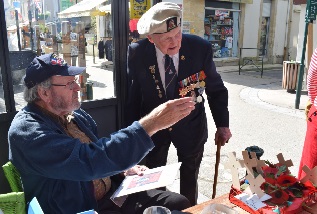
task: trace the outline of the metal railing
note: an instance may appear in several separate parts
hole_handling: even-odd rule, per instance
[[[257,71],[261,72],[261,79],[263,75],[263,63],[264,57],[266,54],[266,49],[250,48],[240,48],[239,63],[239,76],[241,72],[243,67],[247,65],[254,65]],[[257,51],[256,56],[252,57],[243,57],[243,50],[255,50]]]

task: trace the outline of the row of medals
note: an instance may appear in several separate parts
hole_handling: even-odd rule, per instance
[[[190,91],[193,98],[193,100],[199,103],[202,102],[202,95],[205,89],[205,83],[204,79],[206,78],[204,71],[200,71],[200,72],[194,74],[190,76],[179,82],[179,84],[181,87],[179,90],[179,95],[182,97],[186,96]],[[199,95],[196,97],[195,89],[199,89],[198,90]]]
[[[204,80],[206,77],[204,71],[201,71],[183,80],[178,83],[181,87],[179,90],[179,95],[182,97],[186,96],[189,93],[187,92],[192,92],[191,95],[196,102],[202,102],[202,95],[205,89],[205,84]],[[155,77],[155,65],[149,67],[150,71],[155,82],[157,86],[156,89],[158,90],[158,94],[159,98],[162,98],[162,91],[159,86],[158,84],[159,82]],[[195,88],[198,88],[199,97],[196,97]],[[191,77],[196,76],[193,78]]]

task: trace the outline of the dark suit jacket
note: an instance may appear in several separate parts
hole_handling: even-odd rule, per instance
[[[105,50],[105,46],[103,41],[102,40],[98,42],[98,48],[99,52],[103,52],[104,54]]]
[[[146,39],[130,45],[128,51],[128,96],[126,102],[126,122],[129,124],[147,114],[153,109],[159,105],[167,101],[159,72],[156,55],[155,46]],[[179,53],[178,82],[202,70],[206,73],[206,87],[205,91],[214,120],[217,127],[229,127],[228,96],[228,92],[220,76],[217,72],[212,57],[213,56],[211,44],[207,41],[197,36],[183,34],[182,44]],[[208,136],[207,123],[203,99],[203,102],[197,104],[191,114],[174,125],[171,132],[167,129],[159,132],[151,137],[156,145],[161,142],[172,141],[177,149],[184,154],[192,154],[199,151],[206,141]],[[175,98],[180,98],[179,92],[175,90]],[[163,96],[159,98],[159,90],[161,90]],[[150,72],[154,65],[155,73]],[[158,80],[157,84],[154,80]]]

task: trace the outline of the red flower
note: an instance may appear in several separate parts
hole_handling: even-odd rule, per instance
[[[265,180],[260,187],[265,193],[269,194],[273,192],[274,190],[275,192],[276,187],[275,189],[276,184],[276,180],[270,177],[266,177]]]
[[[264,177],[270,177],[274,178],[274,177],[278,171],[278,169],[276,168],[271,167],[267,166],[266,166],[262,168]]]
[[[285,175],[283,174],[279,176],[276,181],[277,181],[277,184],[283,187],[288,187],[293,185],[297,182],[299,181],[295,178],[296,177],[289,175]]]
[[[274,191],[270,194],[269,194],[272,198],[270,199],[270,203],[271,202],[277,205],[280,205],[286,202],[289,198],[289,194],[285,191],[281,189],[278,189]]]
[[[312,200],[308,198],[314,193],[317,193],[316,187],[309,181],[302,183],[294,176],[290,172],[286,166],[279,163],[277,164],[273,164],[265,160],[266,166],[262,167],[263,175],[262,175],[265,180],[260,186],[263,191],[272,197],[267,202],[268,206],[273,206],[278,209],[280,213],[284,213],[297,214],[299,209],[301,209],[301,206],[305,205],[307,199]]]

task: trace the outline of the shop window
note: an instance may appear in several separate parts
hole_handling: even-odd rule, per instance
[[[214,58],[232,57],[233,41],[234,25],[233,12],[226,10],[212,10],[210,15],[206,17],[204,22],[205,30],[204,38],[210,42],[213,48],[214,54]]]
[[[31,61],[34,56],[53,52],[64,58],[69,65],[80,66],[86,67],[84,74],[79,78],[82,89],[80,93],[80,97],[82,101],[86,101],[98,99],[102,99],[114,97],[113,68],[113,64],[114,58],[113,54],[111,16],[111,0],[65,0],[25,1],[14,1],[4,0],[9,52],[9,56],[13,82],[14,96],[17,110],[21,109],[25,104],[23,97],[23,77],[25,74],[25,69]]]

